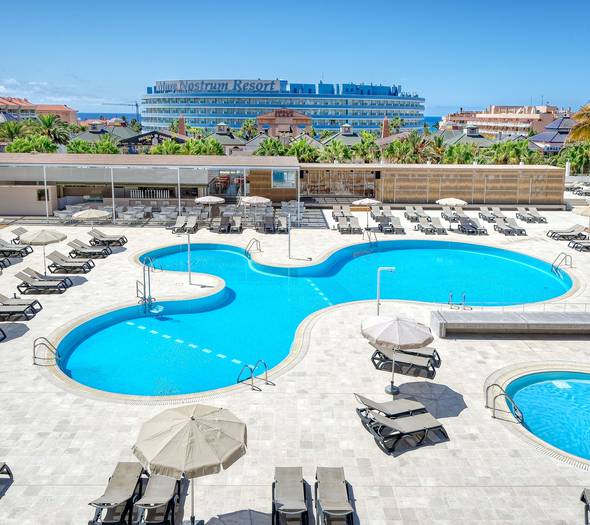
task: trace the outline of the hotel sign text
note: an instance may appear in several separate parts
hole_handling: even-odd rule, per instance
[[[161,93],[181,93],[204,92],[216,93],[235,92],[241,93],[264,92],[270,93],[280,91],[280,80],[174,80],[172,81],[156,81],[155,91]]]

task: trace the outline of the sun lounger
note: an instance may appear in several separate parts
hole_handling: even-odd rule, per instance
[[[63,282],[68,289],[70,287],[74,284],[68,276],[60,276],[44,275],[29,267],[26,268],[21,271],[34,279],[55,282]]]
[[[113,474],[109,479],[107,486],[102,496],[88,504],[96,508],[95,516],[88,524],[109,523],[124,523],[126,519],[131,523],[133,511],[134,501],[139,497],[141,489],[141,477],[143,470],[142,466],[138,463],[134,462],[119,462],[115,468]],[[102,516],[103,511],[106,511],[105,516]]]
[[[523,207],[517,207],[516,218],[517,218],[526,222],[535,222],[535,218]]]
[[[516,231],[502,218],[497,218],[494,227],[495,230],[506,235],[515,235]]]
[[[111,235],[107,235],[95,229],[93,229],[88,233],[91,237],[90,244],[95,245],[122,246],[128,242],[127,238],[125,236]]]
[[[186,221],[186,223],[183,230],[184,233],[195,233],[198,227],[198,219],[197,217],[193,215],[194,216],[189,216]]]
[[[434,229],[437,234],[447,234],[447,230],[441,223],[439,218],[437,217],[432,217],[430,223],[431,225]]]
[[[230,226],[230,232],[239,233],[243,232],[242,231],[242,220],[241,216],[233,216],[235,217],[231,217]]]
[[[8,305],[0,304],[0,320],[8,320],[16,318],[21,318],[27,320],[32,319],[36,315],[37,311],[33,309],[30,305],[16,304],[12,304]]]
[[[317,521],[319,525],[330,525],[336,520],[345,522],[348,525],[353,525],[353,512],[351,492],[342,467],[331,468],[329,467],[318,467],[316,471],[315,496]]]
[[[8,465],[4,462],[0,462],[0,475],[5,475],[9,477],[12,481],[14,479],[13,474],[11,470]]]
[[[421,206],[417,206],[413,209],[415,209],[415,213],[417,214],[419,218],[423,218],[429,221],[431,220],[430,216],[425,212]]]
[[[157,475],[151,475],[148,479],[147,485],[141,499],[135,502],[135,507],[143,512],[139,520],[139,524],[152,525],[170,525],[174,523],[174,518],[180,499],[180,480],[175,479],[167,476]]]
[[[352,216],[350,205],[342,205],[342,215],[346,217]]]
[[[69,253],[69,256],[73,258],[77,257],[100,258],[105,258],[112,253],[112,249],[108,246],[94,246],[88,245],[76,239],[75,239],[67,243],[72,249]]]
[[[471,223],[476,229],[476,233],[479,235],[487,235],[488,233],[487,229],[480,224],[478,219],[476,218],[468,218]]]
[[[496,218],[496,217],[492,211],[487,207],[481,207],[480,210],[478,214],[479,218],[483,219],[485,221],[490,223],[495,222]]]
[[[405,234],[405,230],[401,223],[399,217],[393,216],[390,217],[390,222],[393,228],[393,233],[396,234]]]
[[[374,205],[372,207],[371,205],[371,210],[370,214],[372,219],[376,221],[377,221],[378,217],[380,217],[383,215],[379,207],[380,206]]]
[[[358,218],[354,216],[350,216],[352,217],[349,217],[349,225],[351,233],[355,233],[359,234],[363,231],[361,226],[360,226]]]
[[[433,379],[436,375],[435,359],[428,357],[424,357],[416,355],[412,355],[399,351],[394,351],[388,348],[384,348],[378,347],[370,343],[374,350],[371,360],[376,369],[381,370],[391,369],[392,360],[395,364],[395,372],[405,375],[424,375],[428,378]]]
[[[509,218],[505,220],[506,224],[513,229],[516,235],[527,235],[526,230],[518,225],[515,220],[516,219],[510,218]]]
[[[467,216],[463,210],[462,207],[456,206],[454,207],[454,211],[458,218],[464,217],[468,217]]]
[[[90,259],[76,260],[67,257],[56,251],[54,251],[47,255],[47,257],[51,262],[48,266],[48,270],[52,273],[88,273],[95,267],[95,263]]]
[[[400,442],[404,440],[410,444],[416,447],[423,445],[428,437],[435,432],[439,432],[445,440],[449,439],[448,435],[442,423],[427,412],[421,414],[411,415],[406,417],[392,418],[387,417],[377,412],[371,412],[369,415],[371,419],[365,426],[373,436],[381,449],[388,453],[392,453]]]
[[[10,259],[4,257],[0,257],[0,270],[8,267],[12,264],[10,260]]]
[[[380,215],[382,216],[377,216],[376,222],[377,220],[379,230],[384,233],[394,233],[394,226],[392,222],[393,217],[385,216]]]
[[[382,205],[381,211],[382,215],[387,216],[393,216],[393,214],[390,206],[386,205],[384,205],[383,207]]]
[[[67,289],[66,284],[62,281],[43,280],[35,279],[28,275],[22,272],[17,272],[14,276],[22,281],[17,287],[18,291],[23,294],[32,293],[53,292],[64,293]]]
[[[476,235],[477,233],[477,229],[470,218],[468,217],[460,217],[459,221],[458,230],[459,231],[466,234],[472,234]]]
[[[562,240],[587,239],[586,228],[580,225],[576,225],[570,228],[559,230],[549,230],[546,235],[551,238],[555,240]]]
[[[300,523],[308,525],[308,502],[304,479],[301,467],[275,467],[275,474],[272,486],[272,508],[271,523],[274,525],[281,523],[281,517],[287,522],[291,522],[296,518]]]
[[[175,223],[171,226],[166,228],[171,230],[173,234],[183,233],[186,224],[187,218],[186,216],[178,216]]]
[[[4,341],[7,337],[6,333],[0,327],[0,342]],[[2,465],[1,463],[0,465]]]
[[[436,230],[434,226],[423,217],[418,218],[418,223],[415,227],[415,229],[421,231],[426,234],[435,234]]]
[[[541,223],[545,223],[547,222],[547,218],[541,215],[535,207],[529,207],[527,211],[533,218],[536,222]]]
[[[458,222],[459,218],[456,214],[451,208],[447,206],[443,206],[442,209],[441,214],[441,218],[448,221],[449,222]]]
[[[266,232],[275,233],[275,223],[274,216],[270,215],[265,215],[264,218],[264,231]]]
[[[355,393],[354,396],[363,406],[356,409],[357,413],[363,422],[371,422],[370,413],[375,412],[380,413],[387,417],[395,418],[408,416],[426,412],[426,409],[423,404],[410,399],[398,398],[384,402],[377,402],[370,399],[359,394]]]
[[[26,231],[29,231],[22,227],[18,227],[11,231],[11,233],[15,236],[11,241],[11,243],[16,244],[20,244],[20,237],[24,234],[28,232]]]
[[[38,300],[30,300],[18,298],[11,298],[7,297],[0,293],[0,305],[7,306],[19,305],[22,306],[29,306],[36,313],[42,310],[43,308],[41,304]]]
[[[343,216],[342,207],[341,205],[334,205],[332,208],[332,218],[335,220],[339,219],[338,218]]]
[[[581,252],[586,251],[590,251],[590,240],[572,240],[568,242],[568,247],[575,249],[577,251]]]
[[[492,207],[492,212],[494,215],[496,219],[506,219],[506,217],[502,212],[499,207]]]
[[[350,228],[349,223],[346,217],[339,217],[338,220],[337,227],[338,231],[342,234],[347,234],[351,233],[351,229]]]
[[[590,489],[586,488],[582,491],[582,493],[580,497],[580,501],[584,503],[584,521],[585,525],[588,525],[590,522]]]
[[[15,245],[8,243],[0,238],[0,255],[6,257],[25,257],[34,251],[30,245]]]
[[[287,233],[288,231],[288,225],[287,218],[283,216],[279,216],[277,219],[277,225],[276,227],[278,232],[283,233]]]
[[[418,222],[419,218],[413,206],[406,206],[405,209],[404,213],[404,217],[411,222]]]
[[[209,227],[210,231],[217,232],[218,232],[221,224],[221,219],[220,217],[216,217],[212,219]]]

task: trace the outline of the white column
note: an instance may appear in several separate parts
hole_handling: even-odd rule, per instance
[[[46,223],[49,223],[49,212],[48,195],[47,180],[46,171],[46,167],[47,166],[43,165],[43,175],[44,187],[45,207],[46,219]]]
[[[115,199],[114,178],[113,168],[111,166],[110,171],[111,184],[112,206],[112,224],[116,224],[116,212]]]
[[[569,177],[571,174],[571,163],[570,161],[566,161],[565,170],[565,177]]]
[[[300,213],[300,168],[298,168],[296,177],[297,177],[296,183],[297,193],[297,226],[300,227],[301,214]]]
[[[178,166],[177,171],[177,191],[178,209],[178,213],[180,216],[181,212],[181,205],[180,186],[180,169]]]

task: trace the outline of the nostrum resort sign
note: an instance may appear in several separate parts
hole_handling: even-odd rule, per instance
[[[156,81],[156,92],[177,93],[202,92],[213,92],[217,93],[222,92],[280,92],[280,80],[258,80],[186,80]]]

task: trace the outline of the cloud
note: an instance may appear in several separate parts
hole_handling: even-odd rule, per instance
[[[5,85],[0,84],[0,94],[5,94],[9,91],[8,90]]]

